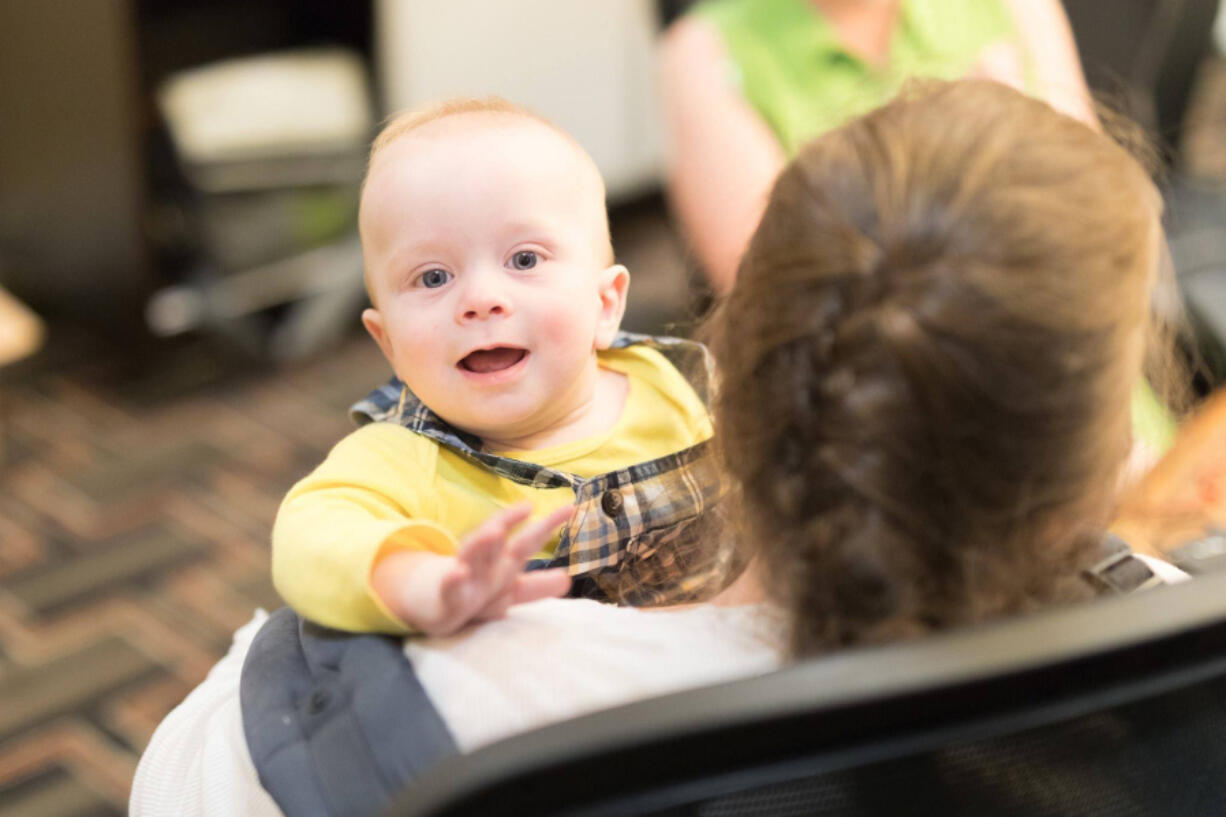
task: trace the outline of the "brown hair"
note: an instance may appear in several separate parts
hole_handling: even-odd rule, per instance
[[[892,103],[810,143],[780,175],[728,298],[717,310],[707,330],[722,376],[714,411],[723,458],[740,494],[742,535],[761,558],[766,590],[789,611],[795,652],[897,638],[1089,594],[1079,570],[1094,559],[1131,439],[1130,392],[1139,377],[1143,332],[1159,245],[1160,196],[1143,168],[1117,144],[1043,104],[993,82],[968,81],[914,85]]]

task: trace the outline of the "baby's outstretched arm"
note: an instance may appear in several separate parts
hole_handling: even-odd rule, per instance
[[[531,513],[533,507],[525,502],[499,512],[461,540],[455,557],[417,551],[396,551],[381,558],[371,572],[371,586],[390,611],[414,630],[429,635],[446,635],[471,622],[502,617],[511,605],[565,594],[571,584],[564,568],[525,572],[523,564],[547,542],[557,527],[568,519],[574,508],[563,507],[513,532]]]

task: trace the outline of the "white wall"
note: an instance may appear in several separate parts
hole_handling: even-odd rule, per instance
[[[376,7],[377,50],[376,61],[386,114],[452,96],[497,94],[532,109],[571,133],[591,154],[604,175],[611,199],[624,198],[658,184],[662,165],[662,140],[653,47],[656,31],[655,0],[378,0]]]

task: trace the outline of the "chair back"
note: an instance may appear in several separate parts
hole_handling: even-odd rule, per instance
[[[1183,583],[886,647],[852,650],[800,663],[767,675],[643,701],[524,734],[445,762],[399,798],[387,815],[414,817],[464,815],[722,815],[848,817],[915,815],[1021,817],[1142,817],[1226,814],[1226,578],[1216,573]]]

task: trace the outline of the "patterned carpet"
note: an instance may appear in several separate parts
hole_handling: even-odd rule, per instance
[[[376,346],[361,331],[354,316],[355,333],[338,348],[310,362],[275,370],[246,358],[207,337],[124,348],[52,321],[48,347],[34,360],[0,371],[0,584],[0,817],[123,815],[136,762],[158,722],[202,677],[228,646],[231,633],[259,607],[281,606],[269,582],[269,530],[280,498],[350,427],[345,408],[389,375]],[[688,290],[680,251],[658,198],[615,210],[612,228],[620,259],[637,272],[626,327],[649,332],[674,327],[687,308]]]
[[[87,360],[4,387],[3,400],[4,467],[0,487],[0,814],[57,815],[123,814],[136,759],[159,720],[200,679],[228,645],[229,635],[257,606],[278,607],[268,576],[268,529],[281,496],[349,428],[344,409],[351,399],[385,376],[385,367],[372,343],[357,336],[324,360],[273,376],[226,371],[225,357],[196,344],[159,355],[143,373],[106,359],[123,355],[117,350],[90,349]]]

